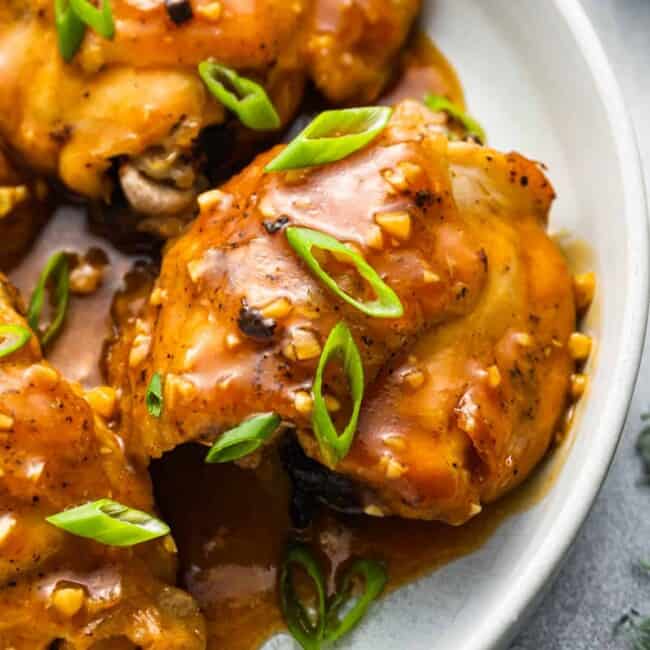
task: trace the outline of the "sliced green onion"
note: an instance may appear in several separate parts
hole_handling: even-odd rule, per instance
[[[115,29],[110,0],[100,0],[102,4],[101,8],[97,8],[88,0],[69,0],[70,6],[79,19],[89,26],[100,35],[107,39],[112,39],[115,34]]]
[[[379,318],[398,318],[403,315],[404,309],[397,294],[381,279],[376,271],[364,260],[362,256],[334,238],[328,235],[315,230],[298,227],[288,227],[285,232],[289,243],[296,252],[305,262],[312,272],[334,293],[342,299],[367,315]],[[347,257],[354,265],[359,274],[369,283],[377,296],[376,300],[369,302],[360,302],[342,290],[336,282],[321,266],[311,251],[312,247],[330,251]]]
[[[146,404],[149,414],[157,418],[161,416],[163,409],[164,402],[162,388],[162,379],[160,373],[156,372],[152,377],[147,388],[145,399]]]
[[[59,252],[52,255],[41,273],[36,287],[31,297],[27,314],[27,320],[33,331],[37,333],[43,346],[47,346],[49,342],[56,337],[64,321],[69,301],[69,270],[67,257],[64,252]],[[39,324],[47,286],[51,278],[55,281],[54,294],[55,308],[54,317],[44,333],[40,331]]]
[[[307,547],[300,545],[290,547],[285,557],[281,572],[280,583],[281,609],[290,632],[305,650],[320,650],[321,642],[323,638],[326,615],[325,582],[319,565]],[[300,565],[311,579],[314,585],[317,598],[315,616],[311,616],[296,593],[292,578],[292,565]]]
[[[426,94],[424,102],[429,109],[435,112],[445,112],[452,118],[461,124],[466,131],[468,135],[476,139],[479,143],[483,144],[487,141],[486,134],[479,122],[465,112],[458,106],[445,97],[433,94]]]
[[[79,48],[83,39],[86,27],[82,20],[79,18],[70,5],[69,0],[55,0],[55,23],[56,25],[59,49],[64,60],[68,62],[72,59]]]
[[[210,60],[200,62],[198,68],[200,76],[212,94],[225,106],[237,115],[242,124],[254,130],[271,130],[278,129],[281,125],[281,121],[274,106],[263,87],[250,79],[239,75],[232,69]]]
[[[235,428],[226,432],[213,444],[205,458],[205,463],[220,463],[229,462],[246,456],[258,449],[280,425],[281,418],[276,413],[266,413],[248,419]]]
[[[28,342],[32,335],[30,330],[24,326],[11,324],[0,325],[0,358],[7,356],[19,350]]]
[[[280,592],[282,612],[290,632],[304,650],[320,650],[323,646],[337,641],[353,629],[367,612],[371,604],[382,592],[387,582],[387,573],[381,564],[373,560],[361,559],[355,561],[345,573],[340,583],[340,588],[328,605],[325,593],[325,581],[319,563],[308,548],[303,545],[292,545],[285,556],[280,576]],[[316,603],[308,610],[297,594],[293,580],[292,565],[299,565],[306,572],[314,586]],[[363,578],[363,590],[360,595],[354,594],[352,590],[357,578]]]
[[[335,642],[353,629],[364,616],[372,603],[382,593],[387,581],[387,573],[381,564],[372,560],[361,559],[354,562],[342,579],[341,586],[328,609],[326,627],[323,639],[327,642]],[[355,576],[362,576],[364,584],[363,590],[350,609],[349,604],[356,599],[351,590]]]
[[[319,115],[277,156],[265,167],[265,172],[274,172],[328,164],[343,159],[367,145],[379,135],[386,126],[392,113],[392,108],[378,106],[374,107],[354,108],[325,111]]]
[[[339,322],[332,330],[323,348],[312,387],[313,397],[312,426],[325,461],[330,465],[335,465],[348,454],[354,438],[364,392],[364,371],[360,354],[349,329],[344,322]],[[337,432],[331,418],[322,392],[323,376],[328,363],[335,356],[340,357],[349,383],[353,406],[352,413],[347,425],[341,434]]]
[[[82,537],[92,539],[103,544],[122,547],[131,546],[163,536],[169,533],[170,529],[164,522],[144,512],[130,508],[109,499],[101,499],[96,501],[58,513],[46,518],[49,523],[70,533]]]

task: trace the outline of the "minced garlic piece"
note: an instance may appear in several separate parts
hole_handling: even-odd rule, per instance
[[[283,349],[283,353],[289,360],[305,360],[314,358],[319,356],[321,352],[321,346],[315,334],[308,330],[301,328],[295,328],[291,334],[291,341]]]
[[[265,318],[270,318],[277,319],[282,318],[288,315],[292,308],[292,303],[287,298],[283,297],[275,300],[260,310],[261,315]]]
[[[303,415],[307,415],[311,414],[313,407],[313,401],[312,397],[308,392],[304,391],[297,391],[294,397],[294,406],[297,412]]]
[[[592,342],[590,337],[579,332],[574,332],[569,336],[568,347],[569,351],[573,359],[577,361],[583,361],[588,358],[591,350]]]
[[[571,375],[570,385],[570,389],[571,395],[575,400],[579,399],[583,395],[587,385],[587,376],[581,373],[576,373]]]
[[[406,441],[403,436],[394,434],[387,436],[382,440],[383,444],[392,449],[396,451],[401,451],[405,450],[406,446]]]
[[[70,618],[80,611],[84,604],[85,598],[85,592],[83,588],[79,587],[64,587],[56,589],[52,594],[51,599],[52,605],[56,608],[59,613],[66,617]]]
[[[341,405],[338,399],[332,395],[326,394],[324,397],[326,407],[329,412],[337,412],[341,409]]]
[[[207,191],[200,194],[197,198],[197,202],[201,211],[206,211],[211,208],[219,204],[223,198],[224,195],[222,191],[217,189]]]
[[[523,332],[519,332],[514,335],[515,340],[520,346],[525,347],[530,347],[533,343],[533,339],[531,335],[527,333]]]
[[[0,218],[8,216],[16,206],[26,200],[29,196],[29,189],[24,185],[18,185],[20,186],[0,187]]]
[[[385,474],[388,479],[396,479],[401,477],[407,472],[407,468],[402,464],[393,458],[388,456],[385,466]]]
[[[493,389],[499,386],[501,382],[501,375],[499,369],[496,365],[491,365],[487,370],[488,383]]]
[[[117,396],[116,392],[112,387],[106,386],[100,386],[86,392],[85,398],[95,412],[104,418],[109,419],[115,414],[117,403]]]
[[[223,8],[221,2],[215,0],[209,4],[200,6],[195,9],[196,14],[205,18],[213,22],[218,21],[222,14]]]
[[[400,240],[405,241],[409,239],[411,232],[411,215],[406,211],[402,210],[400,211],[387,212],[375,215],[375,221],[386,232]]]
[[[419,370],[415,370],[410,372],[404,376],[404,380],[411,388],[416,389],[420,388],[424,384],[425,376],[423,372]]]
[[[430,284],[435,283],[440,281],[440,277],[434,272],[430,270],[426,269],[423,272],[423,279],[425,283]]]
[[[575,300],[578,311],[585,311],[590,305],[592,303],[595,291],[595,275],[593,272],[574,275],[573,284]]]
[[[382,509],[378,506],[374,504],[370,504],[364,508],[364,514],[375,517],[384,517],[385,515]]]
[[[149,353],[151,345],[151,337],[143,334],[139,334],[134,338],[131,350],[129,354],[129,367],[134,368],[141,364],[145,360]]]
[[[371,225],[368,231],[368,235],[366,239],[366,243],[368,247],[377,250],[382,250],[384,246],[384,240],[382,231],[380,227],[375,225]]]

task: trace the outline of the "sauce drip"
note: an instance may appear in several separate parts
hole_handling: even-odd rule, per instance
[[[290,486],[274,452],[270,452],[257,470],[243,469],[233,465],[207,465],[203,462],[207,449],[198,445],[185,445],[152,464],[152,474],[156,488],[156,498],[165,519],[171,526],[179,549],[181,583],[197,600],[207,619],[211,649],[254,650],[273,634],[284,628],[277,590],[279,568],[287,542],[295,538],[288,515]],[[340,515],[323,508],[306,534],[300,537],[322,553],[331,591],[338,569],[354,556],[381,559],[387,566],[390,590],[475,551],[482,546],[506,518],[532,506],[542,498],[553,484],[571,444],[566,440],[544,463],[542,468],[522,486],[503,499],[485,508],[483,512],[463,526],[455,527],[436,522]]]
[[[124,276],[138,258],[121,252],[106,239],[93,231],[88,221],[85,208],[77,205],[60,205],[40,234],[30,251],[8,275],[27,302],[48,259],[54,252],[63,251],[83,256],[91,249],[101,249],[109,260],[104,269],[102,285],[92,294],[81,296],[71,294],[69,307],[64,325],[59,335],[46,350],[47,359],[61,371],[67,379],[79,382],[88,388],[102,384],[100,364],[103,351],[102,342],[111,332],[110,309],[114,294],[120,287]]]

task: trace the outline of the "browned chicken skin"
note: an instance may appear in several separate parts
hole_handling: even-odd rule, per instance
[[[298,173],[264,174],[263,167],[277,150],[263,156],[220,190],[201,197],[202,213],[187,233],[169,247],[149,302],[137,318],[130,318],[110,356],[111,379],[122,387],[124,427],[144,456],[156,456],[187,440],[211,441],[253,413],[273,411],[297,427],[305,451],[320,460],[319,450],[310,430],[310,388],[321,349],[332,327],[342,319],[350,326],[363,359],[367,387],[356,438],[350,453],[335,469],[365,486],[362,497],[368,514],[392,514],[461,523],[479,511],[481,502],[490,501],[521,481],[544,454],[563,410],[573,363],[565,345],[576,324],[571,279],[561,255],[544,231],[553,190],[537,165],[515,154],[506,155],[471,144],[449,143],[438,117],[413,101],[399,104],[387,129],[372,145],[341,162]],[[332,295],[293,252],[279,226],[289,224],[317,229],[357,248],[399,296],[406,312],[401,319],[370,318]],[[341,285],[354,294],[370,296],[350,266],[330,258],[322,261]],[[148,415],[145,403],[146,387],[155,371],[163,375],[165,407],[160,419]],[[326,380],[339,424],[344,424],[349,401],[344,383],[335,370]],[[379,227],[385,214],[393,216],[392,225]]]
[[[224,121],[224,109],[208,92],[197,74],[196,65],[209,56],[264,84],[284,124],[297,110],[306,76],[310,75],[325,95],[336,102],[369,102],[376,98],[390,75],[393,63],[419,7],[419,0],[356,0],[347,3],[342,0],[192,0],[193,18],[177,26],[169,17],[163,1],[111,0],[116,32],[114,40],[106,40],[88,28],[82,46],[71,63],[65,63],[58,53],[52,0],[11,0],[0,5],[0,133],[30,166],[61,178],[74,191],[93,198],[109,197],[112,185],[107,172],[115,157],[134,161],[122,174],[122,183],[132,204],[149,216],[184,210],[191,204],[193,174],[190,162],[196,138],[205,127]]]
[[[202,619],[191,597],[172,586],[175,580],[175,560],[172,539],[159,540],[128,549],[117,549],[71,535],[47,523],[44,518],[66,508],[106,496],[151,513],[154,509],[147,471],[129,462],[121,439],[94,413],[80,388],[66,382],[56,370],[43,360],[34,336],[24,348],[0,360],[0,438],[3,452],[0,456],[0,647],[21,650],[46,650],[57,640],[56,647],[73,650],[126,647],[187,650],[206,647]],[[25,324],[18,312],[15,293],[0,277],[0,323]]]

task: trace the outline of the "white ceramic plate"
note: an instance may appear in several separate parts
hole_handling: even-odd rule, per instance
[[[586,324],[596,343],[589,370],[591,381],[587,397],[581,401],[572,433],[573,439],[560,460],[564,464],[551,490],[539,504],[520,515],[509,518],[477,553],[455,562],[382,600],[358,631],[341,644],[350,650],[481,650],[506,647],[556,571],[594,501],[614,453],[624,421],[639,364],[646,321],[648,286],[646,215],[638,155],[633,134],[618,87],[597,37],[577,0],[514,1],[508,0],[426,0],[422,25],[458,69],[472,113],[481,118],[493,147],[516,150],[546,163],[558,194],[551,221],[552,231],[568,231],[592,251],[578,263],[598,273],[598,295]],[[294,648],[284,634],[267,643],[264,650]],[[549,464],[542,471],[554,471]]]

